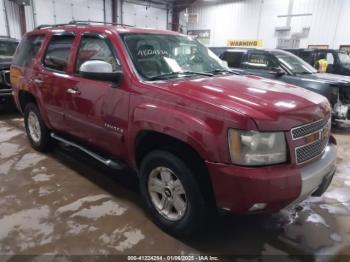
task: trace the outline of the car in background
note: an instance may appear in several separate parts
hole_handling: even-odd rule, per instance
[[[18,40],[12,38],[4,37],[0,37],[0,108],[13,101],[12,96],[12,91],[10,81],[10,68],[14,54],[18,44]]]
[[[350,57],[347,52],[342,50],[326,49],[283,49],[290,52],[298,56],[311,65],[314,66],[318,60],[325,57],[328,63],[327,72],[328,73],[350,76]]]
[[[218,54],[221,59],[227,62],[230,68],[242,74],[252,74],[280,81],[299,86],[320,94],[326,97],[332,106],[332,111],[333,119],[345,119],[350,117],[350,77],[336,75],[325,73],[318,73],[317,70],[300,58],[286,51],[275,49],[259,49],[231,48],[227,47],[225,51],[221,49],[219,53],[217,48],[210,48],[213,52]]]

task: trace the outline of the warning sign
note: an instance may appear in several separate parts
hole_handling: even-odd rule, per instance
[[[227,46],[232,47],[262,47],[262,40],[253,39],[249,39],[235,40],[229,39],[227,42]]]

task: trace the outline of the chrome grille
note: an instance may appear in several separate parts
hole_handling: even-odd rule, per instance
[[[305,163],[313,159],[322,154],[326,147],[328,143],[330,134],[331,126],[331,118],[326,118],[321,120],[301,126],[292,129],[291,133],[293,140],[300,139],[305,137],[305,139],[309,143],[295,148],[296,163],[299,164]]]
[[[318,140],[315,142],[311,144],[306,145],[296,148],[295,153],[296,151],[296,158],[297,164],[301,164],[309,161],[315,158],[321,154],[322,154],[324,150],[328,143],[328,139],[324,139],[322,140]]]
[[[293,128],[291,131],[292,136],[293,140],[299,139],[308,135],[319,132],[320,131],[326,126],[329,120],[329,118],[325,118],[327,119],[322,119],[318,121],[301,126]]]
[[[4,71],[2,71],[1,74],[2,81],[1,81],[3,85],[8,86],[8,88],[11,84],[10,83],[10,71],[8,70]]]

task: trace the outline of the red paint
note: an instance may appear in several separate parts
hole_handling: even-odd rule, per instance
[[[294,86],[254,76],[224,76],[206,77],[158,82],[145,82],[139,79],[133,67],[132,63],[118,34],[122,32],[176,34],[175,32],[132,28],[119,28],[111,26],[67,26],[56,28],[74,32],[76,37],[73,43],[69,64],[65,74],[59,74],[45,70],[41,62],[47,45],[52,34],[52,29],[36,30],[28,34],[45,34],[46,38],[34,62],[33,69],[27,69],[12,67],[13,76],[19,72],[25,77],[16,79],[13,86],[16,102],[19,108],[19,91],[24,88],[36,97],[42,115],[47,126],[74,138],[117,159],[121,159],[135,167],[135,140],[138,134],[145,130],[153,130],[180,139],[195,149],[206,162],[210,173],[217,202],[219,207],[227,207],[236,212],[245,213],[254,202],[268,202],[267,210],[276,210],[295,200],[300,192],[301,183],[299,167],[295,165],[294,148],[299,145],[292,141],[289,131],[292,127],[315,121],[330,115],[330,111],[327,100],[319,95]],[[266,131],[276,130],[285,132],[289,149],[288,163],[276,166],[257,168],[244,168],[230,164],[227,136],[229,128]],[[84,79],[74,75],[73,69],[81,34],[85,32],[95,32],[106,35],[118,53],[123,72],[123,80],[115,87],[110,83]],[[67,88],[78,88],[82,95],[76,96],[66,93]],[[124,130],[122,134],[105,127],[106,123]],[[35,84],[33,78],[45,81],[42,85]]]

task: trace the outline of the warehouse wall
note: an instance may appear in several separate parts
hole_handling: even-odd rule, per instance
[[[105,15],[104,10],[103,0],[31,0],[31,6],[25,6],[27,32],[31,30],[36,26],[42,24],[50,24],[65,23],[74,20],[87,20],[104,21],[104,16],[106,16],[106,21],[111,23],[112,19],[111,0],[105,0]],[[167,18],[167,11],[165,5],[146,5],[141,1],[124,1],[122,6],[120,0],[117,8],[118,12],[118,22],[141,27],[148,27],[160,29],[166,29],[168,21],[172,17]],[[5,3],[9,21],[10,29],[10,36],[20,39],[21,35],[19,20],[18,7],[13,3],[7,0],[0,0],[0,35],[7,35],[5,13],[3,3]]]
[[[150,28],[148,27],[159,29],[167,29],[167,11],[165,6],[145,5],[136,4],[133,2],[123,2],[123,23],[139,27],[143,27]]]
[[[0,35],[5,36],[9,35],[16,38],[20,37],[21,33],[20,34],[19,18],[19,14],[17,6],[14,3],[7,1],[0,0],[0,24]],[[5,8],[7,10],[8,28],[7,30],[7,24],[5,12]]]
[[[198,13],[198,23],[186,24],[183,11],[181,20],[185,28],[190,29],[211,29],[211,34],[210,45],[220,46],[225,45],[228,39],[262,39],[264,47],[271,48],[276,47],[278,37],[290,38],[292,34],[301,33],[303,28],[310,28],[307,37],[301,38],[300,47],[306,47],[310,44],[323,45],[329,45],[330,48],[337,48],[342,44],[350,44],[350,31],[347,29],[348,21],[347,17],[350,12],[350,1],[340,0],[294,0],[294,3],[291,14],[312,13],[313,16],[293,17],[290,24],[292,31],[285,33],[276,33],[274,28],[284,26],[287,24],[287,18],[279,18],[276,16],[288,14],[289,0],[237,0],[233,1],[224,1],[224,3],[213,3],[197,1],[188,13]]]

